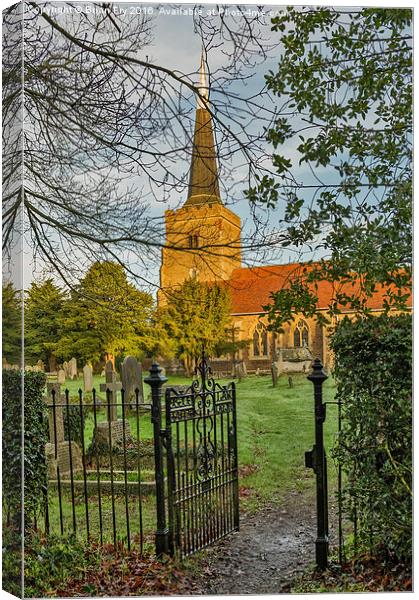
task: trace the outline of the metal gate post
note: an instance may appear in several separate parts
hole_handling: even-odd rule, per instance
[[[161,413],[162,385],[167,381],[166,377],[161,375],[162,370],[157,362],[153,362],[150,371],[150,375],[143,380],[151,387],[152,404],[151,419],[153,424],[154,436],[155,479],[156,485],[156,508],[157,512],[156,549],[156,554],[158,557],[169,553],[169,531],[166,524],[164,488],[163,446],[162,439],[162,417]]]
[[[313,383],[314,389],[315,429],[315,444],[312,453],[306,453],[306,466],[311,466],[316,474],[317,517],[316,560],[317,567],[322,570],[326,569],[328,564],[328,501],[326,456],[324,448],[323,429],[326,413],[326,406],[323,402],[322,391],[322,386],[324,382],[328,377],[324,371],[321,361],[317,357],[314,361],[312,366],[313,370],[307,379]]]

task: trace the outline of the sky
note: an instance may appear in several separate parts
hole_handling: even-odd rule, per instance
[[[150,3],[114,3],[114,10],[124,19],[136,19],[138,12],[146,11],[155,25],[155,31],[152,43],[138,53],[140,58],[147,56],[150,61],[184,73],[194,74],[199,66],[201,50],[201,40],[194,30],[193,19],[188,13],[193,4],[172,5],[165,3],[158,5]],[[222,192],[223,202],[241,217],[245,236],[252,228],[252,222],[248,203],[244,196],[246,171],[237,157],[229,165],[237,184],[232,197]],[[257,94],[263,84],[265,73],[271,69],[275,71],[279,56],[283,50],[280,44],[272,48],[267,59],[258,61],[249,71],[250,76],[245,83],[239,82],[232,86],[231,90],[241,97]],[[167,203],[151,200],[150,209],[152,215],[161,219],[166,208],[178,208],[186,199],[186,191],[179,194],[172,193]],[[210,77],[225,64],[224,52],[229,49],[226,45],[221,44],[212,48],[207,55]],[[34,277],[40,272],[39,265],[34,266],[29,248],[25,248],[25,266],[24,270],[25,288],[29,286]],[[293,174],[296,179],[304,184],[312,183],[312,174],[305,168],[296,167]],[[271,257],[273,263],[295,261],[297,257],[292,251],[284,251]],[[273,227],[282,213],[282,206],[263,214],[264,218]],[[274,42],[279,38],[279,34],[270,31],[269,15],[260,31]],[[204,4],[202,8],[204,18],[209,22],[215,19],[212,13],[216,5]],[[281,151],[291,159],[297,157],[296,146],[289,143]],[[155,264],[146,276],[157,284],[160,264]],[[330,169],[318,169],[316,175],[329,180],[334,175]],[[174,168],[180,173],[185,172],[189,166],[183,157]],[[257,119],[249,119],[246,126],[248,131],[258,126]],[[216,106],[218,98],[216,86],[210,92]],[[269,9],[276,14],[282,10],[281,6],[270,5]],[[81,9],[92,4],[87,2],[77,2],[73,4]],[[191,97],[190,102],[191,119],[195,110],[195,100]],[[134,179],[140,189],[142,184],[141,178]],[[246,7],[250,11],[257,10],[253,4]],[[254,257],[250,256],[246,258],[250,265]],[[63,3],[55,2],[50,6],[59,6]],[[231,5],[227,10],[235,11],[235,6]],[[271,100],[265,98],[268,107]],[[221,175],[225,165],[221,164]],[[266,145],[268,153],[272,150]],[[220,137],[219,130],[216,136]],[[292,141],[297,144],[297,140]]]

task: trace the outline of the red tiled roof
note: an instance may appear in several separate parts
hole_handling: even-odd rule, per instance
[[[271,302],[270,293],[288,287],[291,280],[297,275],[302,273],[303,264],[299,263],[275,265],[251,268],[239,268],[234,270],[228,283],[231,291],[232,301],[232,313],[237,314],[263,313],[263,307]],[[355,282],[354,286],[350,283],[341,284],[325,281],[316,282],[318,287],[316,291],[312,283],[309,288],[318,296],[318,309],[326,309],[337,292],[352,295],[357,291]],[[367,306],[371,309],[382,309],[384,298],[386,294],[384,286],[377,286],[377,290],[372,297],[367,299]],[[407,305],[412,306],[411,294]]]

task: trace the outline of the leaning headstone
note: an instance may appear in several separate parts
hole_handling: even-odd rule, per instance
[[[288,378],[288,382],[289,388],[293,388],[293,379],[290,375]]]
[[[78,374],[77,369],[77,362],[76,358],[72,357],[68,364],[69,374],[69,378],[72,380],[77,379]]]
[[[279,374],[280,374],[279,367],[277,361],[273,361],[271,367],[272,381],[273,387],[276,387],[278,382]]]
[[[57,377],[57,381],[60,385],[65,383],[66,379],[66,375],[64,370],[62,369],[61,368],[58,372]]]
[[[125,393],[124,399],[126,404],[130,404],[135,407],[136,397],[135,389],[139,389],[138,400],[142,404],[144,400],[142,374],[142,367],[135,357],[131,356],[126,356],[121,366],[121,377],[122,387]]]
[[[93,388],[93,371],[91,365],[87,364],[83,367],[83,375],[84,391],[87,392],[91,392]]]

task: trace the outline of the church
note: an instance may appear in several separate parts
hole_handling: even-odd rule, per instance
[[[160,306],[164,305],[170,292],[189,278],[194,277],[203,282],[221,282],[230,289],[232,310],[232,333],[235,341],[249,340],[247,348],[238,350],[233,360],[243,362],[248,373],[269,373],[273,361],[279,361],[282,372],[304,372],[308,370],[313,358],[319,357],[326,368],[331,367],[332,359],[328,344],[328,330],[313,318],[296,318],[292,324],[284,325],[282,334],[268,331],[268,322],[262,307],[270,303],[270,294],[284,287],[301,268],[301,263],[273,265],[252,268],[242,266],[241,245],[241,221],[238,215],[224,205],[220,195],[216,146],[211,114],[209,110],[209,91],[203,56],[201,56],[199,95],[197,104],[189,184],[187,198],[181,209],[165,211],[166,246],[162,251],[158,300]],[[320,282],[317,290],[319,310],[326,310],[334,294],[333,282]],[[228,373],[232,371],[232,356],[211,360],[214,371]],[[383,299],[381,293],[377,293],[367,302],[372,311],[381,312]]]

